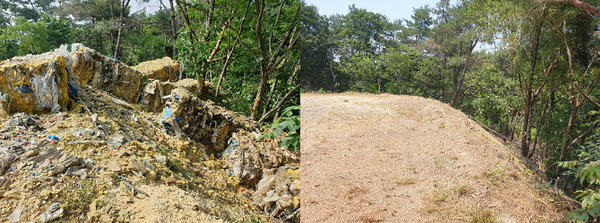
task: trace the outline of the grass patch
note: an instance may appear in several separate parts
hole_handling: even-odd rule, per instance
[[[435,202],[442,202],[446,200],[448,198],[449,194],[444,190],[438,190],[433,192],[432,197]]]
[[[467,194],[471,189],[470,185],[463,185],[459,186],[455,188],[455,192],[460,196]]]
[[[437,206],[431,205],[432,206],[428,206],[426,209],[426,213],[430,214],[433,213],[437,212],[438,210]]]
[[[99,190],[95,183],[95,180],[83,180],[78,183],[73,183],[72,187],[68,187],[64,189],[59,193],[59,197],[63,197],[66,198],[62,206],[67,214],[72,214],[77,215],[81,213],[87,212],[92,201],[96,199],[98,195]]]
[[[490,183],[495,185],[500,182],[503,182],[504,180],[503,178],[505,174],[506,176],[506,172],[505,168],[501,167],[497,167],[497,166],[500,161],[498,161],[494,166],[493,168],[483,172],[483,176],[489,179],[490,179]]]
[[[491,223],[495,222],[495,216],[489,210],[481,211],[483,210],[474,213],[470,213],[472,218],[470,222],[473,223]]]
[[[397,181],[397,184],[400,185],[408,185],[417,183],[411,178],[408,178],[406,179],[402,179]]]

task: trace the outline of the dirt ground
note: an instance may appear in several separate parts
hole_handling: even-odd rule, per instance
[[[439,101],[414,96],[378,95],[354,93],[332,94],[320,94],[306,93],[301,95],[302,122],[301,135],[302,144],[301,151],[303,170],[301,174],[302,220],[308,222],[537,222],[560,221],[566,215],[561,202],[548,192],[549,188],[540,185],[541,181],[514,156],[511,148],[505,146],[464,114]]]

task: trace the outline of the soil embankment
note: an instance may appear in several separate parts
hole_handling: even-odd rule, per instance
[[[378,95],[353,93],[335,94],[317,94],[307,93],[301,95],[302,123],[301,195],[303,220],[310,222],[437,222],[441,221],[458,222],[544,222],[561,220],[565,214],[559,208],[552,196],[535,185],[540,182],[511,152],[508,148],[461,112],[439,101],[412,96]]]

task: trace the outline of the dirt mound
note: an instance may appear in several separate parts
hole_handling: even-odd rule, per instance
[[[301,94],[302,124],[302,170],[301,177],[302,191],[301,214],[306,222],[438,222],[442,221],[459,222],[536,222],[559,221],[565,214],[552,196],[545,192],[546,188],[537,186],[541,182],[499,141],[464,114],[439,101],[412,96],[355,94]]]

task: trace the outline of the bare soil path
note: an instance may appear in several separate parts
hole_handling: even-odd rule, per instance
[[[353,93],[335,94],[318,94],[306,93],[301,95],[301,118],[302,162],[301,189],[302,205],[301,214],[303,222],[472,222],[537,222],[560,221],[565,213],[560,211],[552,196],[537,187],[535,178],[503,144],[462,113],[439,101],[412,96],[378,95]]]

